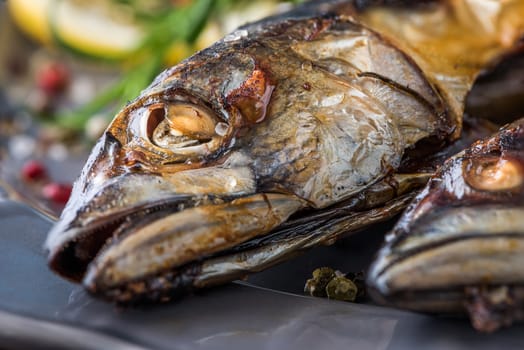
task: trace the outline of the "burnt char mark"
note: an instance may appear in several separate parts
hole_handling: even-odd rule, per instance
[[[90,285],[86,286],[87,290],[94,295],[115,303],[120,306],[127,307],[147,304],[164,303],[174,300],[191,293],[195,290],[194,281],[201,271],[202,262],[194,262],[171,271],[163,271],[153,276],[149,276],[136,281],[127,282],[119,286],[105,290],[100,290],[94,285]]]

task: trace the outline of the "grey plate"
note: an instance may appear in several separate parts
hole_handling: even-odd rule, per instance
[[[126,349],[292,349],[469,349],[491,349],[496,346],[505,349],[524,349],[523,326],[518,326],[490,335],[479,334],[473,331],[466,320],[440,318],[414,314],[370,305],[358,305],[302,296],[254,286],[254,284],[290,291],[300,289],[312,267],[327,263],[343,269],[361,266],[369,257],[369,245],[375,245],[381,233],[371,231],[336,246],[314,250],[304,256],[253,277],[249,283],[235,283],[188,297],[178,302],[146,308],[119,310],[109,304],[93,299],[80,288],[53,275],[46,267],[42,244],[51,222],[24,205],[6,200],[0,202],[0,348],[25,348]]]

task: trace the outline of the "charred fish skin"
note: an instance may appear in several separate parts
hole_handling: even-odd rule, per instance
[[[352,14],[344,13],[293,20],[283,20],[239,29],[214,45],[161,74],[137,99],[126,106],[117,115],[94,149],[73,189],[73,194],[60,219],[49,234],[46,243],[51,268],[66,278],[82,283],[94,294],[124,302],[146,299],[162,301],[175,297],[179,292],[226,282],[244,274],[268,267],[314,245],[331,243],[343,233],[392,216],[403,208],[424,174],[397,174],[405,153],[427,139],[436,140],[436,149],[458,137],[462,124],[455,108],[447,108],[465,96],[461,93],[448,98],[454,90],[423,73],[420,64],[377,32],[362,25]],[[290,244],[269,243],[261,248],[236,252],[234,248],[272,232],[301,210],[329,210],[348,201],[364,204],[348,206],[356,211],[345,220],[332,225],[327,221],[310,235],[294,231]],[[440,67],[434,67],[430,74],[441,77]],[[373,194],[373,201],[361,196],[367,191]]]
[[[418,311],[442,313],[461,313],[468,312],[476,329],[489,332],[522,318],[524,305],[522,294],[524,275],[521,268],[524,257],[524,118],[502,128],[495,136],[477,142],[467,149],[446,161],[408,208],[392,232],[388,236],[368,274],[368,285],[374,299],[380,303]]]

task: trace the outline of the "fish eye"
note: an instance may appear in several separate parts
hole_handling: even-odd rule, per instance
[[[229,125],[219,120],[213,112],[207,109],[193,104],[185,103],[174,103],[172,104],[157,104],[149,107],[149,111],[146,126],[146,131],[148,139],[155,145],[163,149],[169,150],[175,153],[192,154],[204,155],[213,151],[219,147],[222,139],[227,134]]]
[[[478,190],[489,191],[501,191],[514,189],[522,185],[524,181],[520,167],[517,163],[509,159],[505,159],[495,156],[484,156],[470,159],[465,164],[465,177],[467,184]]]

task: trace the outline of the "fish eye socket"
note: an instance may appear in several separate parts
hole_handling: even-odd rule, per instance
[[[213,150],[227,132],[228,126],[226,123],[219,121],[212,111],[206,109],[192,104],[184,103],[176,103],[167,105],[161,104],[150,106],[147,123],[147,137],[156,146],[176,152],[194,151],[200,153]]]

